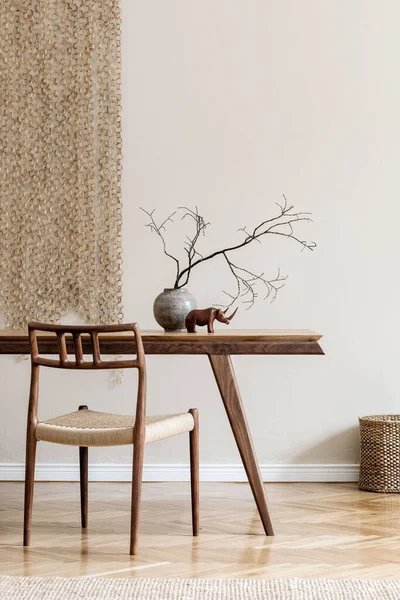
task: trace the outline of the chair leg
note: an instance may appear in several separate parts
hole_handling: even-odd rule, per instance
[[[134,445],[133,457],[132,478],[131,514],[131,526],[130,549],[130,555],[134,555],[137,554],[139,530],[141,497],[142,487],[143,462],[144,458],[144,444],[138,444],[140,443]]]
[[[88,516],[88,447],[79,447],[80,476],[80,491],[81,513],[81,524],[82,528],[87,528]],[[79,410],[86,410],[89,408],[85,405],[79,406]]]
[[[24,509],[24,527],[23,546],[29,546],[30,544],[31,525],[34,487],[36,452],[37,441],[34,435],[34,432],[29,432],[27,438],[25,474],[25,486]]]
[[[82,528],[87,528],[88,516],[88,447],[79,447],[80,473],[80,490],[81,512],[81,524]]]
[[[198,409],[190,409],[189,411],[192,415],[194,419],[194,429],[189,433],[190,443],[190,460],[191,482],[191,492],[192,514],[192,524],[193,536],[198,536],[199,532],[199,428]]]

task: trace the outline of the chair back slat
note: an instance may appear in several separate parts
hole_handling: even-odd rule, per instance
[[[77,365],[80,365],[84,361],[82,344],[81,335],[79,332],[74,332],[73,335],[74,341],[75,357]]]
[[[68,357],[66,343],[65,336],[65,332],[56,332],[58,344],[60,361],[62,367],[68,359]]]
[[[100,348],[98,336],[98,332],[91,332],[90,335],[92,343],[93,355],[93,360],[95,364],[97,364],[101,361]]]
[[[56,368],[69,369],[103,369],[144,368],[145,359],[142,340],[139,329],[136,323],[120,325],[74,326],[45,324],[36,322],[32,322],[28,324],[32,364]],[[132,332],[132,341],[136,347],[136,359],[123,359],[103,360],[101,354],[101,337],[103,333],[103,339],[107,339],[107,334],[117,333],[120,332]],[[48,358],[40,355],[40,340],[37,335],[38,331],[51,333],[55,335],[57,342],[58,358]],[[87,354],[91,355],[91,360],[84,360]]]

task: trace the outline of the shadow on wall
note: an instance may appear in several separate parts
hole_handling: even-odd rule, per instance
[[[296,455],[296,462],[301,463],[319,463],[328,462],[333,463],[337,462],[335,457],[346,455],[346,462],[353,464],[359,462],[359,429],[357,425],[346,429],[332,436],[327,437],[318,443],[313,445]]]

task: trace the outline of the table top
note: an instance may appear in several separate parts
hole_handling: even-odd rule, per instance
[[[318,342],[323,335],[307,329],[232,329],[226,327],[216,330],[214,334],[207,333],[206,329],[200,329],[195,333],[188,333],[184,331],[172,332],[165,332],[161,330],[142,330],[141,333],[146,354],[325,354]],[[134,353],[134,346],[131,332],[115,332],[99,335],[102,354],[129,354]],[[28,330],[0,330],[0,354],[14,354],[29,353]],[[37,331],[41,353],[52,354],[57,353],[56,339],[53,333]],[[85,352],[85,342],[83,338],[83,344]]]
[[[200,329],[195,333],[188,333],[184,331],[143,330],[141,332],[143,340],[183,341],[192,340],[236,340],[240,341],[251,340],[290,340],[317,341],[322,338],[322,334],[317,333],[311,330],[303,329],[225,329],[216,330],[214,333],[207,333],[206,328]],[[10,330],[0,330],[0,340],[15,340],[28,339],[28,330]],[[113,332],[105,334],[99,334],[99,337],[116,340],[122,340],[128,337],[132,337],[132,332]],[[47,340],[55,336],[53,333],[37,331],[37,336]]]

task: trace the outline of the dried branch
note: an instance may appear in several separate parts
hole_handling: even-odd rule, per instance
[[[162,242],[164,254],[173,260],[176,264],[176,272],[178,277],[180,270],[180,265],[179,260],[168,252],[165,239],[163,234],[166,230],[165,225],[169,222],[173,222],[172,217],[176,214],[176,210],[170,215],[158,226],[155,221],[153,216],[155,209],[150,212],[146,211],[144,208],[140,207],[140,211],[141,210],[150,218],[150,222],[145,225],[145,226],[150,228],[150,231],[155,232],[160,238]]]
[[[180,220],[188,219],[194,222],[195,229],[194,234],[185,238],[184,247],[187,257],[187,266],[181,270],[179,260],[168,252],[164,235],[167,223],[172,221],[176,211],[164,220],[161,224],[157,225],[153,217],[154,211],[149,212],[141,208],[151,220],[145,225],[158,235],[162,241],[165,254],[171,258],[176,264],[176,276],[174,288],[179,289],[187,285],[194,267],[221,255],[226,262],[236,282],[236,294],[224,292],[230,299],[229,307],[239,300],[248,305],[247,309],[252,307],[258,295],[259,283],[267,289],[264,299],[270,298],[272,303],[276,298],[279,290],[284,286],[287,276],[282,276],[279,270],[277,276],[273,279],[267,279],[263,273],[257,274],[232,262],[229,254],[254,242],[261,243],[263,237],[267,235],[277,235],[291,239],[300,245],[302,250],[307,249],[312,251],[316,246],[315,242],[300,239],[295,233],[296,224],[300,222],[312,222],[309,212],[296,212],[293,205],[289,205],[284,195],[282,204],[277,203],[279,210],[278,214],[260,223],[252,230],[245,226],[237,230],[243,232],[245,237],[243,241],[232,246],[215,251],[208,255],[204,256],[198,251],[197,245],[201,236],[204,236],[207,228],[210,224],[199,213],[197,205],[194,210],[183,206],[177,209],[185,212]]]
[[[252,236],[247,230],[247,226],[242,227],[244,228],[239,228],[238,231],[242,231],[245,235],[247,239],[248,238]],[[256,241],[259,243],[261,243],[261,240],[257,239]]]
[[[175,288],[180,288],[187,284],[192,269],[199,264],[221,255],[237,250],[246,246],[255,241],[260,241],[260,238],[268,234],[281,236],[292,239],[301,245],[303,250],[306,248],[312,251],[316,247],[316,243],[300,239],[294,235],[293,225],[298,222],[311,222],[310,213],[304,212],[291,212],[295,206],[288,204],[285,196],[283,196],[284,200],[284,205],[277,204],[280,209],[280,213],[276,216],[264,221],[255,227],[253,231],[249,232],[246,227],[241,229],[245,234],[245,238],[243,242],[214,252],[207,256],[199,258],[193,262],[187,267],[180,272],[175,283]],[[183,278],[184,283],[180,282]]]
[[[195,232],[192,238],[188,236],[185,241],[185,248],[188,258],[188,265],[186,273],[185,282],[180,286],[178,286],[179,276],[178,272],[175,283],[175,288],[185,286],[188,282],[190,277],[193,261],[197,255],[200,261],[204,258],[197,250],[196,245],[201,235],[205,236],[206,229],[210,224],[209,222],[205,222],[204,218],[199,213],[197,205],[194,211],[186,207],[179,207],[180,210],[184,210],[185,212],[181,220],[188,218],[193,220],[195,224]]]
[[[249,270],[234,264],[225,253],[224,257],[232,274],[236,280],[237,288],[236,294],[231,294],[225,291],[222,292],[230,298],[230,302],[223,305],[227,307],[232,306],[235,302],[241,298],[247,298],[241,302],[248,305],[246,309],[247,311],[253,306],[258,295],[256,288],[256,283],[261,283],[268,289],[264,299],[271,297],[271,303],[275,301],[279,290],[284,287],[287,276],[282,276],[279,269],[277,276],[273,279],[265,279],[264,273],[256,274]]]

